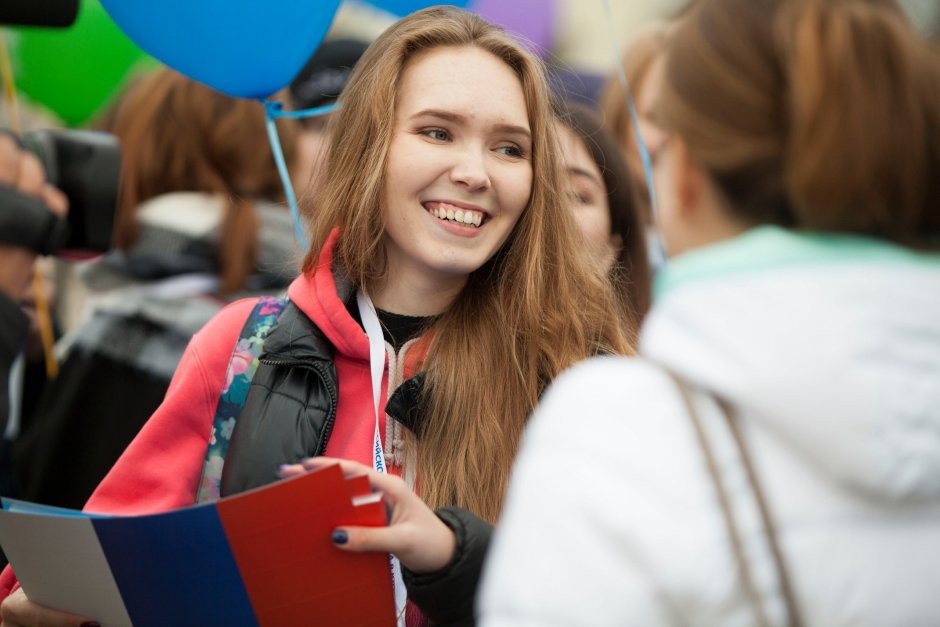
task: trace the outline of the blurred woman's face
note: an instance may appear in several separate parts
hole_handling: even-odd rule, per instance
[[[653,61],[646,73],[638,83],[633,94],[637,112],[637,118],[639,133],[649,155],[659,152],[666,137],[664,132],[654,123],[656,102],[663,78],[664,63],[661,58]],[[646,174],[636,141],[632,133],[628,130],[626,136],[622,138],[624,152],[630,172],[641,189],[646,189],[647,183]],[[646,212],[650,211],[649,204],[644,196],[641,200],[647,207]]]
[[[587,242],[589,250],[597,265],[598,269],[605,273],[610,269],[616,257],[618,247],[611,232],[611,223],[608,193],[599,168],[585,144],[577,134],[565,125],[558,123],[557,128],[562,150],[561,156],[568,183],[568,205]]]
[[[653,62],[640,86],[636,95],[636,103],[639,121],[640,134],[650,154],[655,153],[659,151],[667,136],[654,122],[656,101],[662,86],[664,69],[664,62],[661,57]]]

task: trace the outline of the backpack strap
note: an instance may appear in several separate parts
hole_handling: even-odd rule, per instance
[[[742,533],[734,515],[729,492],[719,468],[713,447],[709,440],[702,420],[692,399],[692,391],[688,382],[673,372],[666,370],[676,384],[695,429],[696,436],[703,451],[708,471],[714,483],[728,533],[735,555],[744,590],[750,601],[754,613],[755,625],[769,627],[771,621],[747,559]],[[787,565],[781,550],[776,525],[737,420],[727,402],[711,393],[731,434],[756,502],[769,546],[781,593],[787,612],[787,626],[792,627],[802,627],[804,623]]]
[[[226,373],[226,381],[219,396],[198,490],[196,502],[214,501],[220,497],[220,486],[225,457],[237,419],[245,403],[252,379],[257,369],[266,338],[276,326],[277,320],[289,301],[286,297],[262,297],[257,302],[246,321],[231,354]]]

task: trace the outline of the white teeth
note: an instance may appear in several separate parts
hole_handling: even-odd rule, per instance
[[[429,213],[436,218],[455,222],[459,224],[478,227],[483,223],[484,215],[480,212],[470,210],[466,210],[447,205],[443,203],[440,203],[436,206],[428,208]]]

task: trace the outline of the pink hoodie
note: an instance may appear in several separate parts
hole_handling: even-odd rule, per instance
[[[194,335],[175,373],[163,402],[101,482],[86,504],[84,511],[110,514],[135,515],[157,512],[194,504],[217,403],[225,381],[229,361],[236,342],[256,300],[244,299],[227,306]],[[364,331],[350,315],[338,293],[331,267],[338,232],[334,232],[324,248],[314,274],[301,275],[288,288],[289,297],[323,332],[335,348],[334,358],[340,383],[337,414],[326,452],[328,456],[349,459],[371,466],[374,425],[368,339]],[[404,369],[396,378],[395,386],[421,369],[430,339],[425,337],[406,344],[396,361]],[[19,586],[9,565],[0,576],[0,601]],[[379,418],[383,444],[386,419],[383,400]],[[381,398],[387,399],[388,369],[386,361]],[[397,474],[401,469],[390,462],[390,470]]]

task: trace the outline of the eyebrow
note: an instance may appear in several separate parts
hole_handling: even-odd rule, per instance
[[[467,117],[461,114],[449,111],[434,109],[425,109],[410,116],[409,119],[425,117],[432,117],[455,123],[466,123]],[[531,133],[529,129],[525,127],[511,124],[495,124],[494,129],[499,132],[514,134],[519,135],[531,140]]]

